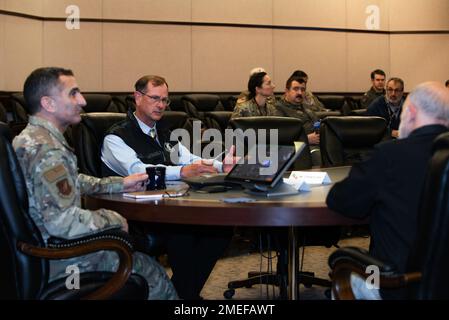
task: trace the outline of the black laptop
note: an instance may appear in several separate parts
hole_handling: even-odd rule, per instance
[[[238,162],[228,174],[210,174],[181,179],[194,188],[202,188],[208,186],[219,185],[223,185],[231,187],[236,185],[251,189],[257,189],[262,191],[272,189],[280,182],[282,182],[283,175],[299,156],[306,145],[302,142],[295,142],[295,145],[259,145],[253,146],[245,157]]]

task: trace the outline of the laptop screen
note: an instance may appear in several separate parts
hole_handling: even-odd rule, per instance
[[[227,181],[239,182],[243,184],[253,184],[263,185],[270,188],[274,187],[282,179],[284,174],[297,158],[306,145],[302,142],[295,142],[295,145],[259,145],[253,146],[245,157],[238,162],[228,174],[225,179]]]

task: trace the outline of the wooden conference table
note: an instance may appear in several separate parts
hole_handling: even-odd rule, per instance
[[[187,196],[176,198],[165,198],[161,200],[137,200],[124,197],[120,194],[85,196],[85,204],[88,209],[106,208],[118,212],[128,220],[160,223],[196,225],[279,227],[287,227],[289,235],[288,258],[288,291],[290,299],[296,300],[298,296],[297,285],[297,269],[299,261],[297,243],[297,226],[345,226],[368,223],[364,220],[356,220],[345,217],[334,212],[327,208],[325,200],[332,184],[328,185],[312,186],[310,192],[301,192],[297,195],[274,198],[247,195],[240,191],[230,191],[223,193],[212,193],[206,194],[190,191]],[[333,182],[341,181],[349,173],[350,167],[338,167],[334,168],[319,169],[311,171],[326,171]],[[255,202],[235,203],[224,203],[221,198],[248,197],[255,198]]]

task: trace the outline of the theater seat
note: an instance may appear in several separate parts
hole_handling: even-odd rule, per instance
[[[384,119],[380,117],[349,116],[347,117],[327,117],[321,121],[320,134],[320,145],[322,160],[322,165],[327,167],[332,166],[352,165],[363,160],[369,156],[374,146],[385,138],[386,132],[386,123]]]
[[[326,109],[329,109],[335,111],[340,111],[345,103],[346,99],[345,96],[335,95],[317,95],[317,97],[323,104]]]
[[[51,237],[47,240],[47,244],[43,241],[40,232],[28,214],[28,199],[25,181],[15,153],[10,142],[11,134],[7,132],[9,128],[4,124],[0,124],[0,255],[2,259],[2,266],[0,274],[0,299],[16,300],[67,299],[146,299],[148,295],[148,288],[146,280],[137,275],[131,275],[132,265],[132,245],[126,234],[118,230],[110,230],[80,238],[69,240],[59,239]],[[55,260],[71,258],[96,252],[101,250],[111,250],[117,252],[120,262],[118,269],[115,273],[101,272],[81,273],[80,278],[81,286],[79,290],[69,290],[66,286],[66,279],[61,279],[49,282],[49,260]]]
[[[0,121],[5,123],[9,122],[7,120],[7,112],[2,103],[0,101]]]
[[[205,115],[205,112],[216,111],[224,111],[224,108],[218,95],[210,94],[187,94],[182,97],[182,102],[183,100],[185,110],[189,117],[200,120],[206,128],[211,128],[212,126],[209,120]]]
[[[97,112],[121,112],[117,106],[113,101],[111,96],[107,94],[96,94],[88,93],[83,95],[86,101],[86,106],[83,107],[84,112],[88,113]]]

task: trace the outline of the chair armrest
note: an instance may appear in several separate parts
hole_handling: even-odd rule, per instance
[[[110,250],[116,252],[119,257],[119,266],[113,277],[100,288],[83,299],[106,299],[123,287],[131,274],[133,261],[132,254],[133,247],[129,238],[125,232],[115,229],[108,230],[80,238],[67,240],[53,237],[48,240],[48,248],[39,247],[19,241],[17,245],[20,251],[28,255],[52,260],[59,259],[66,259],[76,257],[103,250]]]
[[[330,255],[328,263],[331,268],[332,290],[334,297],[338,300],[350,300],[355,299],[351,286],[350,277],[353,272],[365,279],[372,274],[366,272],[366,268],[371,265],[379,266],[379,284],[380,288],[399,288],[420,280],[421,276],[421,272],[412,272],[403,274],[399,273],[391,266],[373,257],[364,249],[353,247],[348,247],[344,248],[340,248]]]

